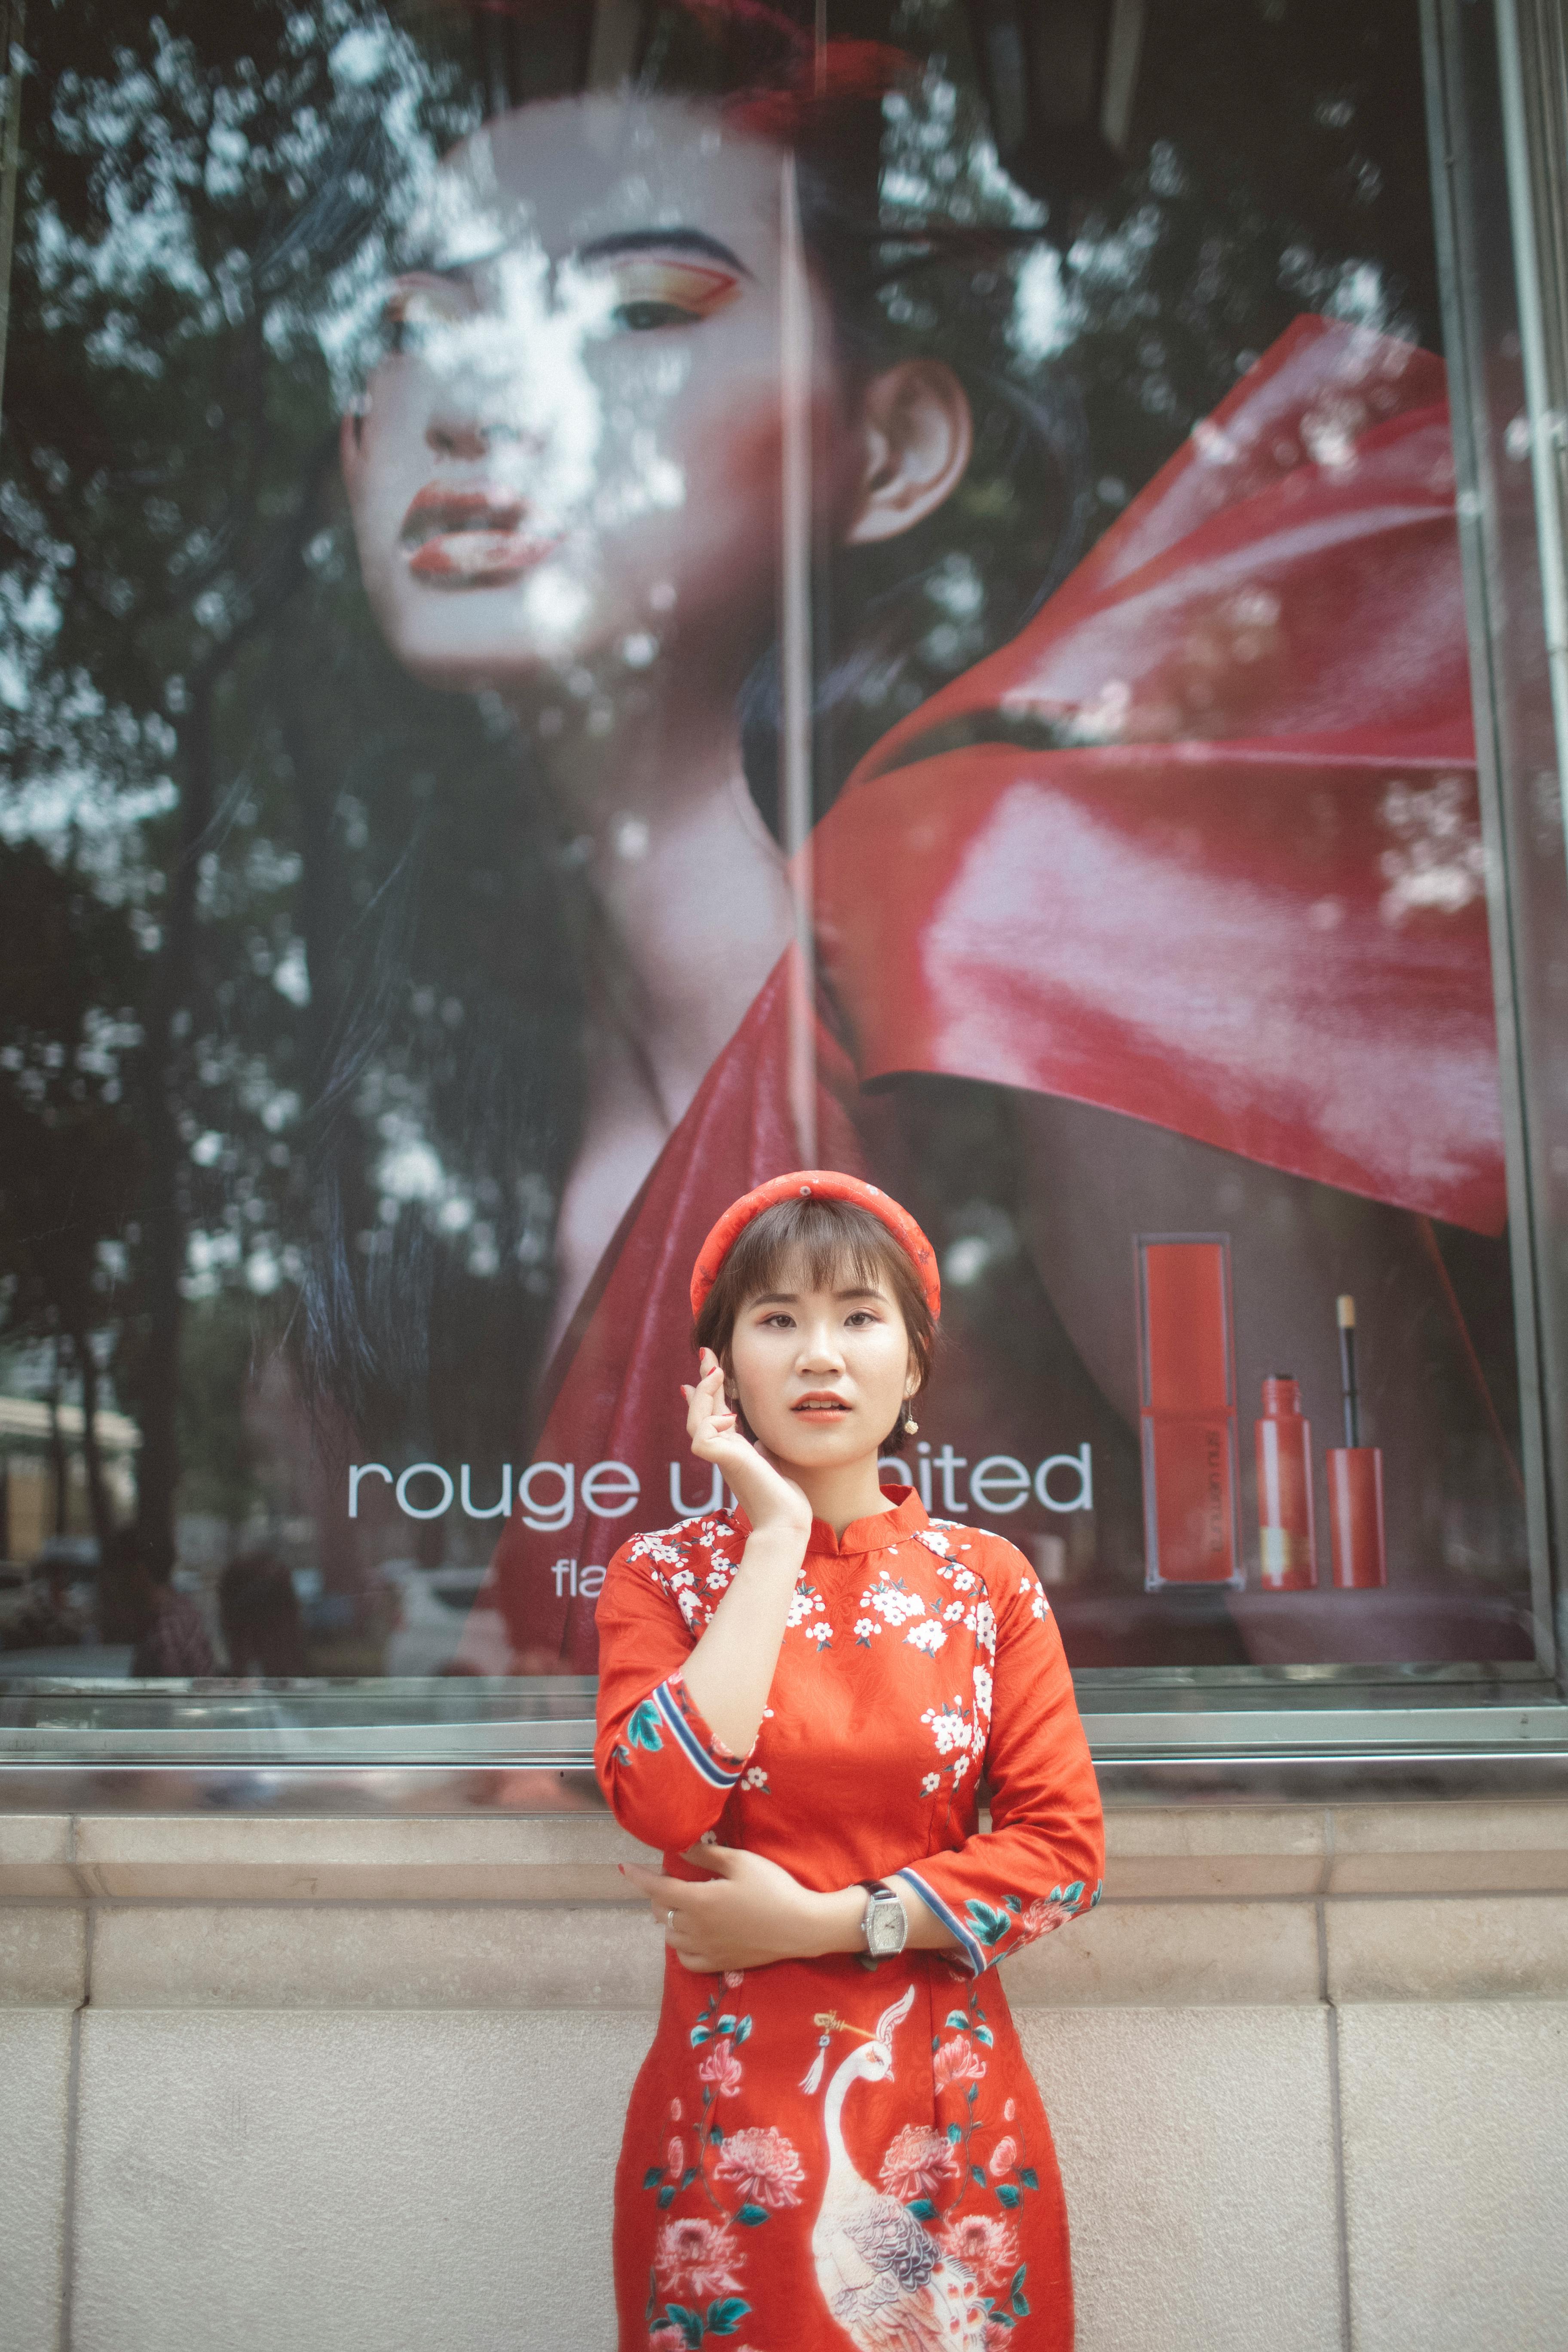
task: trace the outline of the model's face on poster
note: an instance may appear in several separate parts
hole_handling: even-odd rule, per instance
[[[582,100],[527,106],[488,124],[447,157],[422,225],[425,259],[388,289],[382,357],[343,431],[342,459],[364,584],[393,648],[410,669],[435,685],[517,689],[578,665],[612,675],[646,669],[667,643],[700,639],[710,663],[750,658],[771,625],[777,572],[780,509],[783,154],[696,104]],[[811,336],[818,445],[829,460],[819,498],[841,500],[847,449],[826,307],[814,292]]]

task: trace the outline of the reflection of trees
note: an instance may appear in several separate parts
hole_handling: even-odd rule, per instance
[[[0,700],[6,776],[0,889],[6,1024],[0,1064],[0,1279],[5,1333],[49,1343],[75,1382],[111,1380],[142,1425],[142,1517],[166,1540],[177,1490],[182,1360],[184,1443],[209,1495],[244,1493],[244,1465],[192,1391],[239,1398],[234,1328],[261,1299],[287,1319],[319,1195],[304,1161],[308,1111],[335,1060],[342,1084],[317,1147],[331,1161],[356,1278],[374,1286],[397,1231],[415,1235],[432,1269],[433,1326],[407,1330],[405,1360],[358,1368],[364,1411],[410,1410],[410,1437],[475,1463],[510,1451],[545,1296],[552,1198],[571,1135],[554,1111],[576,1020],[557,849],[520,801],[505,717],[406,682],[368,622],[335,492],[331,446],[349,331],[422,170],[465,121],[466,76],[408,24],[464,26],[458,10],[416,19],[363,0],[172,5],[153,19],[124,0],[33,0],[0,483]],[[1043,248],[1022,265],[1023,303],[997,341],[1024,363],[1049,350],[1086,385],[1103,522],[1296,310],[1327,299],[1435,329],[1414,5],[1348,0],[1171,0],[1151,12],[1136,132],[1149,159],[1086,222],[1066,276]],[[992,562],[1026,570],[1037,522],[1000,487],[959,509],[973,551],[929,576],[913,678],[922,692],[984,650]],[[907,204],[973,197],[971,219],[1020,216],[974,137],[974,104],[948,93],[903,131]],[[828,10],[832,30],[892,34],[963,75],[963,6],[904,1]],[[935,280],[895,292],[893,326],[970,361],[994,287],[952,301]],[[409,901],[398,961],[374,970],[373,943],[399,894]],[[192,1335],[192,1295],[235,1302]]]
[[[396,132],[450,136],[435,74],[422,81],[374,10],[174,7],[161,17],[101,0],[33,10],[6,398],[8,830],[22,856],[96,908],[124,945],[125,994],[90,1007],[133,1158],[80,1122],[65,1157],[76,1182],[105,1196],[78,1224],[121,1244],[129,1276],[92,1317],[115,1339],[114,1371],[142,1424],[142,1513],[150,1533],[168,1540],[178,1470],[175,1422],[183,1307],[191,1289],[277,1287],[303,1229],[297,1130],[331,1011],[330,980],[345,910],[331,904],[330,841],[304,887],[300,844],[324,823],[314,808],[303,824],[279,712],[286,693],[306,706],[323,690],[317,649],[341,572],[331,505],[336,405],[316,334],[335,276],[374,250],[409,157]],[[44,1228],[24,1214],[7,1265],[11,1328],[68,1327],[64,1276],[18,1278]],[[64,1045],[83,1026],[58,960],[38,965],[38,990]],[[49,1147],[39,1132],[26,1158],[47,1186]]]
[[[1231,387],[1241,369],[1304,310],[1328,310],[1440,348],[1417,7],[1413,0],[1167,0],[1147,11],[1133,145],[1147,159],[1084,218],[1064,323],[1101,458],[1100,511],[1108,519]]]
[[[29,1339],[48,1350],[57,1533],[64,1531],[65,1461],[57,1414],[63,1381],[78,1383],[84,1417],[84,1465],[95,1531],[102,1542],[110,1530],[110,1510],[95,1425],[101,1376],[96,1337],[112,1315],[119,1240],[136,1196],[142,1159],[119,1069],[125,1041],[134,1036],[135,955],[123,919],[77,875],[60,869],[34,844],[22,842],[0,859],[0,1002],[5,1005],[5,1045],[0,1050],[0,1302],[7,1338]]]

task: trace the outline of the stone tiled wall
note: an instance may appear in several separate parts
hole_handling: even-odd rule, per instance
[[[660,1958],[656,1932],[615,1871],[634,1847],[602,1817],[319,1820],[134,1816],[0,1820],[0,2347],[26,2352],[609,2352],[608,2185],[626,2092],[650,2032]],[[1054,2123],[1073,2217],[1082,2352],[1568,2352],[1568,1804],[1518,1801],[1333,1808],[1136,1808],[1111,1814],[1109,1897],[1099,1912],[1007,1965],[1009,1990]]]

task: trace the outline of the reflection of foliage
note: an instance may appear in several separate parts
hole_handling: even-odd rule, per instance
[[[119,1318],[128,1225],[135,1203],[140,1154],[121,1076],[127,1051],[135,1045],[136,956],[122,912],[97,896],[81,872],[56,866],[37,845],[23,842],[0,859],[0,1334],[12,1342],[53,1341],[56,1376],[68,1366],[79,1381],[87,1419],[86,1465],[96,1533],[107,1535],[110,1507],[92,1425],[100,1397],[99,1335]]]
[[[1148,12],[1132,140],[1140,165],[1085,218],[1069,258],[1056,337],[1085,393],[1096,449],[1100,514],[1107,521],[1272,341],[1303,310],[1325,310],[1440,347],[1417,6],[1402,0],[1167,0]]]
[[[243,1524],[259,1494],[244,1415],[246,1393],[252,1374],[255,1337],[249,1304],[242,1293],[220,1290],[194,1302],[185,1316],[182,1336],[178,1428],[181,1466],[180,1501],[183,1510],[209,1513],[234,1526]]]
[[[347,573],[331,499],[336,410],[328,376],[332,321],[374,276],[409,177],[464,121],[449,76],[388,28],[380,10],[340,0],[313,12],[175,6],[156,18],[113,0],[31,12],[0,517],[5,531],[5,834],[15,859],[41,858],[121,929],[122,993],[102,991],[88,1025],[111,1035],[120,1119],[137,1139],[141,1198],[125,1199],[132,1157],[77,1118],[76,1187],[119,1182],[111,1230],[128,1249],[132,1320],[119,1334],[118,1377],[143,1423],[142,1516],[166,1534],[175,1477],[174,1412],[184,1295],[228,1286],[264,1291],[292,1276],[306,1228],[300,1119],[326,1052],[346,932],[408,835],[408,738],[374,663],[351,652],[370,632]],[[37,964],[37,992],[63,1052],[82,1023],[57,960]],[[375,835],[367,748],[395,780],[389,837]],[[460,762],[477,730],[458,725],[446,755]]]

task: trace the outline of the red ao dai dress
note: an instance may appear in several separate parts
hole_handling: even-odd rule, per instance
[[[893,1489],[887,1511],[834,1533],[816,1521],[758,1738],[746,1759],[726,1750],[690,1699],[680,1669],[739,1565],[748,1526],[739,1511],[634,1538],[614,1557],[599,1603],[598,1771],[618,1822],[689,1878],[680,1852],[703,1838],[765,1854],[817,1891],[882,1877],[918,1893],[952,1931],[957,1949],[869,1961],[849,1953],[718,1977],[688,1972],[669,1955],[657,2035],[633,2090],[616,2184],[615,2263],[622,2352],[1071,2352],[1073,2315],[1066,2210],[1048,2126],[993,1964],[1097,1901],[1103,1851],[1099,1794],[1059,1638],[1039,1582],[1025,1556],[997,1535],[930,1518],[912,1489]],[[993,1827],[978,1834],[976,1792],[985,1778]]]

